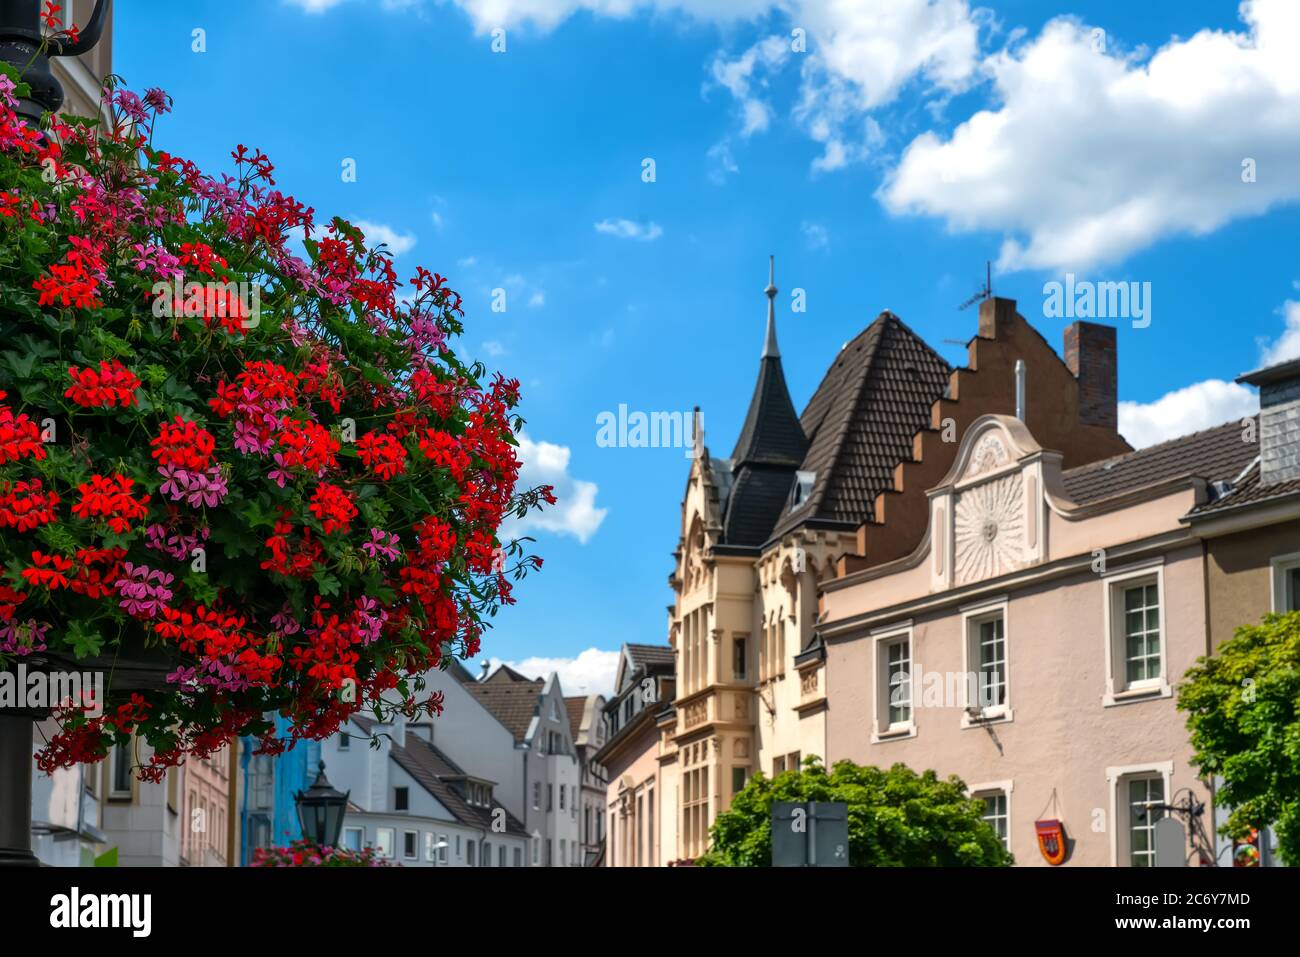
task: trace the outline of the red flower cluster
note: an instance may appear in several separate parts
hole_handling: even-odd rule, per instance
[[[405,472],[407,455],[406,448],[389,433],[370,432],[363,435],[357,443],[358,454],[365,466],[386,481]]]
[[[38,460],[46,458],[46,452],[40,440],[40,433],[36,426],[24,412],[15,416],[7,405],[0,404],[0,464],[19,460],[30,455]],[[0,390],[0,400],[6,399],[6,393]]]
[[[161,466],[173,466],[192,471],[204,471],[209,467],[215,447],[215,438],[195,422],[182,420],[180,416],[176,416],[171,423],[162,423],[159,436],[152,440],[153,456]]]
[[[97,474],[92,476],[90,482],[78,486],[80,501],[73,505],[72,511],[75,516],[88,519],[104,518],[112,531],[120,535],[130,531],[132,521],[145,518],[148,512],[149,495],[137,500],[131,497],[131,491],[135,483],[130,477],[117,475],[107,478]]]
[[[95,309],[104,305],[97,296],[101,277],[105,268],[101,256],[103,244],[76,237],[69,237],[73,247],[65,256],[63,262],[50,264],[47,275],[40,276],[31,286],[39,292],[38,306],[57,305],[86,309]]]
[[[21,574],[25,581],[30,585],[38,585],[53,590],[69,587],[69,580],[65,574],[73,568],[72,560],[58,554],[48,555],[39,551],[34,551],[30,554],[36,567],[24,569]]]
[[[470,463],[470,458],[455,437],[444,431],[432,429],[426,429],[423,436],[419,441],[419,446],[425,457],[448,470],[457,482],[461,481]]]
[[[218,265],[224,269],[229,268],[226,260],[214,252],[211,246],[205,243],[181,243],[180,248],[180,265],[194,267],[198,272],[211,277],[217,277],[213,266]]]
[[[25,532],[56,520],[56,507],[61,499],[56,492],[45,490],[40,479],[4,484],[0,499],[0,527],[14,528],[19,532]]]
[[[336,531],[347,531],[352,518],[357,514],[357,509],[348,493],[336,486],[326,483],[321,483],[313,494],[309,507],[310,511],[321,521],[324,533],[329,534]]]
[[[281,450],[279,462],[282,468],[298,468],[313,476],[319,475],[327,469],[337,468],[338,464],[336,456],[342,447],[328,430],[314,422],[305,422],[294,419],[285,419],[277,436],[277,442]]]
[[[289,540],[294,526],[284,517],[275,523],[272,535],[264,543],[271,552],[271,558],[263,561],[259,567],[272,570],[287,577],[304,579],[312,577],[321,555],[321,546],[312,536],[312,529],[304,527],[296,547]]]
[[[76,366],[69,367],[69,376],[74,383],[63,394],[82,407],[100,407],[116,405],[126,407],[136,404],[135,393],[141,383],[137,377],[117,360],[101,360],[98,369],[81,369]]]

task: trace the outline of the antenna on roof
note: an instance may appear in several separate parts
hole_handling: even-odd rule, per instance
[[[964,310],[978,302],[993,298],[991,282],[991,262],[986,260],[986,280],[982,289],[962,303],[957,309]]]

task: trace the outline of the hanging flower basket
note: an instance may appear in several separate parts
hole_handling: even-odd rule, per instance
[[[44,139],[15,115],[16,78],[0,72],[0,486],[0,669],[38,652],[60,666],[102,670],[111,677],[103,715],[61,711],[62,730],[37,757],[45,770],[103,758],[114,743],[140,734],[154,749],[140,776],[155,779],[188,755],[207,756],[240,734],[258,736],[265,751],[281,750],[268,713],[289,719],[289,743],[331,735],[351,712],[438,711],[438,697],[421,698],[419,675],[450,657],[476,654],[486,619],[511,599],[511,581],[541,562],[497,535],[502,519],[553,500],[545,487],[517,493],[518,383],[459,361],[450,345],[462,329],[462,301],[441,276],[419,267],[403,288],[391,256],[342,219],[320,225],[312,210],[277,189],[270,159],[241,145],[233,151],[231,173],[211,178],[190,161],[152,147],[152,124],[171,107],[164,93],[105,90],[106,120],[54,120]]]

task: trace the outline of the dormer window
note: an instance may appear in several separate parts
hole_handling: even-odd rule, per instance
[[[791,508],[798,508],[809,500],[816,478],[816,471],[798,470],[795,474],[795,480],[792,493]]]

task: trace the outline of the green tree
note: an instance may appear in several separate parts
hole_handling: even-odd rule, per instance
[[[1284,615],[1267,615],[1259,625],[1244,626],[1211,657],[1202,657],[1187,673],[1179,690],[1178,707],[1187,712],[1195,763],[1204,777],[1219,775],[1224,782],[1216,797],[1231,810],[1225,830],[1229,837],[1244,838],[1250,830],[1272,824],[1276,830],[1281,857],[1290,865],[1300,864],[1300,611]]]
[[[809,757],[799,771],[787,771],[771,779],[756,774],[732,801],[731,809],[718,816],[711,830],[711,850],[695,862],[701,866],[771,866],[771,821],[773,801],[804,801],[845,802],[847,807],[851,866],[1009,866],[1015,862],[992,827],[982,819],[982,803],[967,796],[964,783],[954,775],[942,781],[931,769],[919,774],[900,763],[886,771],[841,760],[828,772],[817,757]]]

